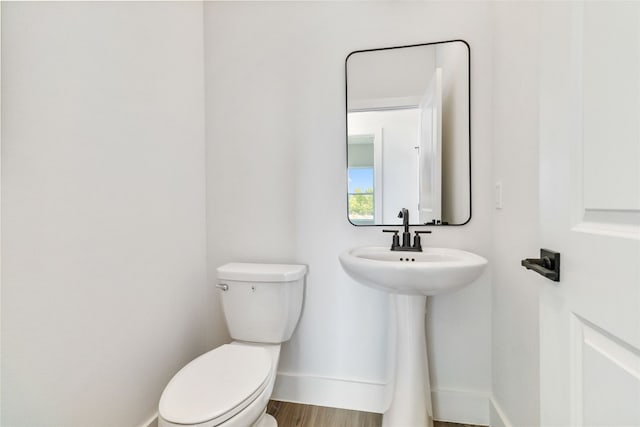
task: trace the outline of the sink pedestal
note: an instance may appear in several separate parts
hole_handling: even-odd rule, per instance
[[[426,296],[391,294],[395,301],[395,315],[396,319],[395,332],[395,367],[392,397],[390,407],[383,415],[382,427],[433,427],[433,414],[431,402],[431,392],[428,365],[425,330]]]

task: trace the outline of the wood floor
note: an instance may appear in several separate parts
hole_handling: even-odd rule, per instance
[[[271,400],[267,407],[267,412],[276,418],[279,427],[380,427],[382,420],[382,414],[354,411],[350,410],[298,404],[276,401]],[[435,421],[433,427],[476,427],[474,426]]]

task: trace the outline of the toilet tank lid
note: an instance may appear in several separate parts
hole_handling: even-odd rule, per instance
[[[273,264],[251,263],[229,263],[217,268],[217,274],[219,279],[228,280],[262,282],[288,282],[297,280],[303,277],[307,271],[306,265],[290,264]]]

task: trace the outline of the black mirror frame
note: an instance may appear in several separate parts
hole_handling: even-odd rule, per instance
[[[467,224],[471,221],[472,215],[472,155],[471,148],[472,138],[471,134],[472,122],[471,118],[472,114],[471,93],[471,51],[469,43],[462,39],[453,39],[444,41],[397,46],[358,50],[350,52],[345,59],[344,73],[345,81],[345,145],[346,165],[348,170],[348,83],[347,64],[350,56],[357,53],[371,52],[404,48],[427,46],[456,42],[461,42],[467,47],[468,57],[468,99],[469,109],[468,113],[469,163],[468,167],[469,171],[469,216],[465,222],[458,224],[410,224],[410,226],[462,226]],[[354,224],[349,217],[349,211],[348,204],[349,196],[347,190],[347,218],[349,223],[356,227],[383,227],[398,226],[398,224]],[[347,177],[347,189],[348,187],[348,175]]]

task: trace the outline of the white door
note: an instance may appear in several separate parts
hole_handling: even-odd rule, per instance
[[[420,130],[418,172],[419,201],[418,205],[419,213],[419,222],[423,224],[433,221],[441,222],[442,199],[441,195],[442,189],[442,68],[436,68],[432,79],[420,104]]]
[[[561,282],[545,281],[540,299],[540,325],[541,425],[546,426],[640,426],[640,39],[640,3],[604,2],[567,3],[552,2],[543,4],[541,17],[540,96],[540,175],[541,245],[561,253]]]

